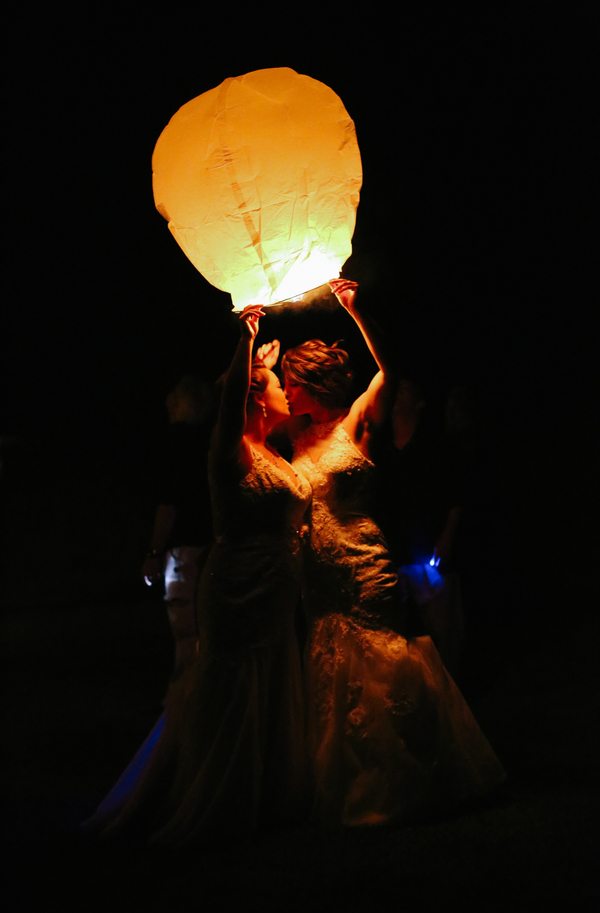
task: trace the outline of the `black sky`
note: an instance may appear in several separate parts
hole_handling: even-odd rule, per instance
[[[179,106],[229,77],[264,67],[288,66],[325,82],[339,94],[355,122],[363,160],[364,178],[352,259],[346,268],[395,344],[403,370],[439,397],[454,383],[467,383],[507,437],[532,427],[540,454],[550,441],[564,452],[576,437],[578,449],[591,442],[589,391],[594,369],[589,263],[592,253],[590,197],[595,177],[591,148],[592,5],[581,4],[564,13],[548,5],[446,10],[425,2],[394,21],[377,9],[329,13],[313,5],[291,10],[267,4],[256,10],[235,5],[216,10],[150,12],[140,5],[89,8],[64,6],[20,19],[11,41],[13,66],[7,105],[8,190],[5,220],[11,238],[5,276],[6,409],[1,434],[43,440],[64,454],[81,443],[88,449],[141,440],[164,417],[162,403],[169,386],[188,369],[218,374],[226,364],[237,338],[228,296],[211,288],[184,257],[152,203],[151,154],[160,132]],[[365,356],[341,315],[327,316],[323,330],[317,314],[298,323],[264,319],[262,333],[291,342],[325,333],[348,337],[358,363]]]

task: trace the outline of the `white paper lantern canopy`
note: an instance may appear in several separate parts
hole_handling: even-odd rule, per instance
[[[251,303],[269,305],[293,298],[338,276],[343,264],[350,255],[362,177],[361,163],[354,125],[338,96],[324,84],[289,68],[264,69],[231,79],[187,103],[176,113],[158,139],[152,159],[154,200],[159,211],[168,221],[173,236],[192,263],[216,287],[230,293],[236,312]]]

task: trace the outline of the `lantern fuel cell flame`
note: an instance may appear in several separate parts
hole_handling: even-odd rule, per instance
[[[325,84],[287,68],[264,69],[231,79],[187,103],[174,115],[158,139],[152,159],[154,199],[159,212],[168,220],[171,232],[188,258],[210,283],[231,294],[235,311],[240,311],[248,304],[272,305],[294,298],[337,277],[350,254],[362,179],[361,161],[354,125],[338,96]]]

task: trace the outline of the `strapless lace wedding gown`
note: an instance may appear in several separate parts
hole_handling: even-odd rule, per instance
[[[504,771],[451,677],[446,671],[430,638],[404,639],[396,576],[383,536],[370,516],[369,497],[374,467],[355,446],[341,424],[335,422],[309,428],[296,440],[293,465],[312,484],[311,532],[306,560],[305,598],[309,628],[305,670],[309,704],[309,747],[316,789],[315,818],[326,822],[358,825],[410,819],[450,809],[463,800],[483,796],[505,779]],[[333,431],[331,444],[314,463],[307,449],[317,436],[326,437]]]
[[[168,690],[165,713],[124,774],[84,828],[106,834],[137,829],[161,843],[176,844],[196,838],[207,840],[251,831],[261,824],[290,820],[304,809],[306,780],[301,673],[293,618],[299,595],[300,532],[311,492],[309,484],[298,475],[293,482],[284,471],[254,449],[252,471],[240,483],[226,466],[212,465],[211,480],[216,540],[201,578],[199,600],[200,653],[196,663]]]

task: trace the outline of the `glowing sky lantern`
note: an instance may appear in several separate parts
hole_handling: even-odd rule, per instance
[[[362,178],[361,162],[354,125],[338,96],[324,84],[288,68],[263,69],[226,81],[182,106],[159,137],[152,157],[154,201],[180,247],[210,283],[231,294],[235,311],[251,303],[267,305],[293,298],[338,276],[345,260],[349,258]]]

